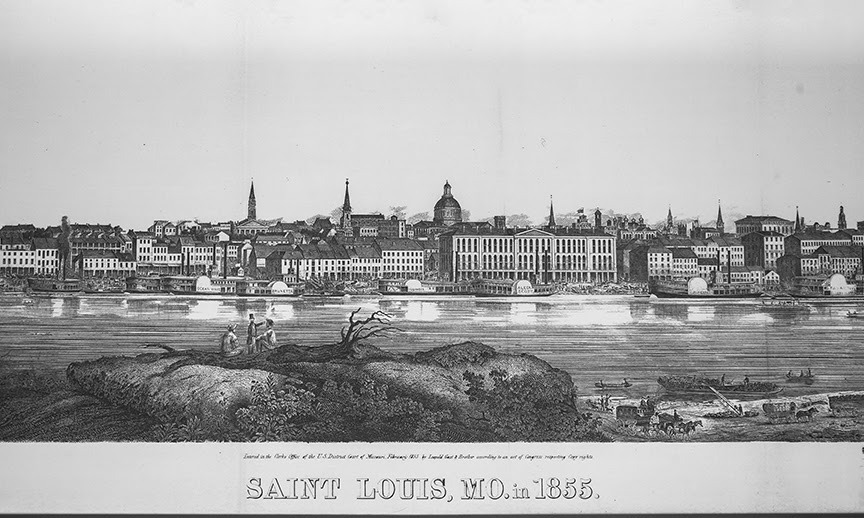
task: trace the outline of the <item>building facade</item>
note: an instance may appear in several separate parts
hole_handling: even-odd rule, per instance
[[[536,283],[559,282],[557,281],[592,283],[613,281],[617,280],[616,238],[604,232],[580,231],[567,228],[548,229],[544,230],[535,228],[524,230],[495,228],[490,225],[475,224],[443,233],[439,237],[439,278],[458,281],[477,278],[518,280],[525,279]]]
[[[747,215],[746,217],[736,221],[736,233],[741,236],[754,232],[777,232],[785,236],[793,233],[795,229],[795,222],[774,216],[757,216]]]
[[[740,238],[744,248],[744,260],[746,265],[751,266],[759,266],[767,269],[776,268],[777,264],[777,259],[785,254],[785,239],[782,233],[771,231],[757,231],[745,235]]]

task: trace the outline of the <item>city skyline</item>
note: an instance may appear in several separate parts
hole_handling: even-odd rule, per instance
[[[156,219],[238,220],[245,214],[249,179],[256,180],[259,217],[292,220],[328,213],[341,204],[344,178],[351,177],[352,201],[358,214],[405,204],[407,215],[430,212],[446,179],[473,219],[524,213],[542,225],[551,192],[560,213],[600,208],[643,215],[649,225],[663,220],[670,205],[676,218],[713,221],[719,197],[728,225],[739,215],[766,214],[792,219],[797,205],[808,222],[836,222],[838,207],[844,204],[851,226],[864,218],[858,194],[863,191],[864,96],[863,38],[853,22],[864,9],[853,2],[832,10],[812,2],[602,4],[501,4],[492,11],[478,3],[340,7],[336,17],[331,4],[297,2],[264,6],[224,2],[207,5],[158,2],[136,3],[6,3],[1,7],[4,80],[0,198],[3,224],[56,225],[63,214],[76,221],[146,228]],[[140,19],[153,19],[152,28],[144,29]],[[38,16],[49,5],[54,16]]]

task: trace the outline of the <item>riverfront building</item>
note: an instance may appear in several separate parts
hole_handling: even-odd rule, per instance
[[[439,278],[443,280],[463,280],[479,278],[495,279],[530,280],[535,283],[544,283],[560,281],[593,283],[617,280],[616,263],[616,238],[600,230],[586,231],[570,227],[516,229],[503,227],[503,218],[498,218],[495,226],[486,222],[456,224],[439,236]]]
[[[796,223],[776,216],[756,216],[748,215],[744,218],[735,221],[736,231],[738,235],[744,235],[753,232],[768,232],[770,231],[777,232],[785,236],[794,233]]]

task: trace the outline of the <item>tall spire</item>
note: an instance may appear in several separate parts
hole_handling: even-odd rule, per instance
[[[838,219],[838,229],[843,230],[847,228],[846,215],[845,217],[844,208],[841,204]]]
[[[724,222],[722,217],[722,213],[720,204],[720,200],[718,198],[718,214],[716,223],[716,227],[721,233],[724,231],[725,227]]]
[[[345,191],[344,200],[342,208],[342,214],[340,224],[343,229],[351,229],[351,214],[352,210],[350,202],[349,189],[349,181],[346,177],[345,186]]]
[[[801,218],[800,220],[799,209],[797,205],[796,208],[796,212],[795,221],[794,232],[798,232],[802,230],[801,227]]]
[[[550,210],[548,226],[551,228],[556,226],[552,197],[550,194]]]
[[[254,179],[251,183],[250,190],[249,199],[248,197],[247,213],[248,219],[257,219],[256,214],[256,201],[254,189]]]
[[[351,208],[349,192],[349,181],[346,177],[345,184],[345,191],[344,200],[342,208],[343,212],[351,212]]]
[[[668,210],[667,219],[667,228],[670,232],[671,231],[673,227],[673,218],[671,210],[671,205],[670,205]]]

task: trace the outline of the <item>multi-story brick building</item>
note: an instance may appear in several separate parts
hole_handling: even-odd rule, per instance
[[[422,278],[424,273],[424,248],[417,241],[406,239],[382,239],[374,241],[381,254],[381,278],[402,278],[415,279]]]
[[[35,272],[37,255],[32,246],[32,241],[23,239],[19,234],[15,234],[8,237],[0,237],[0,273],[7,274],[32,274]]]
[[[40,275],[46,275],[55,276],[59,270],[59,252],[57,239],[53,238],[34,238],[31,242],[31,249],[34,253],[34,269],[33,273]]]
[[[672,277],[676,279],[688,279],[699,275],[698,258],[692,249],[681,248],[671,249],[672,255]]]
[[[116,278],[132,276],[136,274],[137,270],[137,263],[132,255],[118,252],[108,251],[85,251],[80,253],[76,260],[76,264],[81,265],[82,271],[84,277],[96,277],[100,278],[109,277]]]
[[[817,249],[822,246],[847,246],[852,245],[852,240],[849,234],[841,232],[834,233],[825,231],[811,231],[799,232],[786,236],[784,240],[784,248],[786,254],[798,256],[810,255]]]
[[[778,266],[777,270],[781,278],[785,282],[801,276],[841,274],[848,279],[854,279],[861,271],[862,259],[864,259],[864,248],[850,245],[840,246],[824,245],[819,247],[810,254],[802,255],[790,254],[788,253],[777,260]]]
[[[760,266],[767,269],[775,268],[777,259],[785,254],[785,242],[784,235],[778,232],[772,231],[757,231],[745,235],[740,238],[744,248],[744,263],[749,266]]]

